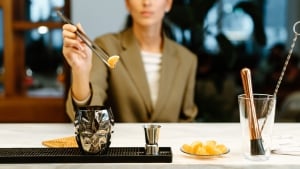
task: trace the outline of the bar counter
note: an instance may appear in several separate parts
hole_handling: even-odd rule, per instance
[[[160,135],[158,143],[160,147],[171,147],[173,159],[171,163],[40,163],[18,164],[0,164],[0,169],[15,169],[19,168],[26,169],[32,168],[37,169],[48,169],[53,168],[62,169],[73,168],[71,169],[99,168],[114,169],[112,168],[123,169],[150,169],[154,168],[167,169],[197,169],[202,168],[225,169],[243,169],[248,168],[263,169],[267,168],[278,169],[300,169],[300,155],[284,155],[272,154],[269,160],[265,161],[249,161],[243,157],[241,147],[241,128],[239,123],[158,123],[162,126],[160,130]],[[41,141],[71,136],[74,135],[74,127],[72,123],[2,123],[0,126],[0,148],[36,148],[44,147]],[[114,127],[114,132],[111,141],[111,147],[145,147],[145,137],[143,127],[144,123],[116,123]],[[229,153],[219,157],[213,158],[204,158],[187,155],[180,151],[180,147],[185,143],[190,143],[196,140],[214,140],[225,145],[230,149]],[[300,123],[275,123],[273,134],[273,138],[286,137],[291,137],[300,140]]]

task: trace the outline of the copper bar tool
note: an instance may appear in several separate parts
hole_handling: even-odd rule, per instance
[[[251,77],[251,73],[250,69],[247,68],[243,68],[240,73],[241,75],[244,91],[246,97],[245,101],[246,107],[246,111],[248,118],[249,129],[250,139],[250,143],[251,155],[264,155],[265,153],[263,145],[260,131],[256,115],[256,113],[253,96],[252,85]]]

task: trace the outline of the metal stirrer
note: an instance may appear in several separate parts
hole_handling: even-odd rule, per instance
[[[300,35],[296,30],[296,25],[300,23],[300,21],[299,21],[295,23],[293,27],[294,34],[295,32],[294,38],[292,43],[287,57],[285,62],[280,76],[277,83],[275,90],[273,95],[276,96],[282,80],[285,73],[285,71],[290,59],[293,52],[293,50],[295,46],[297,38],[297,36],[299,36]]]
[[[296,29],[297,24],[300,24],[300,21],[297,21],[293,26],[294,37],[293,40],[292,44],[291,44],[289,52],[287,57],[284,63],[284,65],[279,78],[273,94],[273,97],[276,98],[276,96],[284,75],[288,64],[292,54],[297,40],[297,36],[299,36],[300,34],[300,33],[297,32]],[[272,111],[270,110],[272,105],[273,105],[273,100],[272,98],[270,105],[268,109],[268,111]],[[266,122],[266,118],[263,123],[262,128],[261,126],[261,131],[262,131]],[[267,114],[269,114],[268,112]]]

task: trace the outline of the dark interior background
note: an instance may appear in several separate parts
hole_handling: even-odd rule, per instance
[[[239,121],[239,117],[237,105],[237,96],[243,92],[241,84],[240,71],[243,67],[247,67],[251,69],[254,92],[273,94],[286,57],[290,48],[291,41],[288,40],[287,34],[293,31],[292,27],[287,27],[287,1],[251,0],[247,1],[235,0],[174,0],[173,9],[167,16],[166,24],[171,37],[191,50],[198,56],[198,69],[195,99],[200,111],[198,120],[207,122],[226,121]],[[277,108],[276,121],[300,121],[300,109],[297,103],[300,103],[298,91],[300,89],[299,58],[298,54],[294,51],[277,95]]]

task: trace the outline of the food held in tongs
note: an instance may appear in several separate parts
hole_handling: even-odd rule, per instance
[[[256,115],[256,111],[253,98],[252,84],[251,77],[251,73],[249,69],[247,68],[243,68],[240,73],[241,73],[241,75],[244,91],[245,95],[247,99],[245,100],[246,102],[246,111],[248,118],[249,129],[250,139],[250,143],[251,155],[264,155],[265,153],[264,147],[263,147],[261,134],[258,123]]]
[[[119,56],[116,55],[112,56],[108,56],[108,54],[101,48],[96,44],[84,33],[78,28],[77,28],[76,32],[75,32],[78,37],[96,54],[101,60],[111,68],[115,68],[116,65],[119,60]],[[57,11],[57,13],[64,22],[75,26],[77,26],[73,24],[70,19],[69,19],[65,16],[59,11]]]

